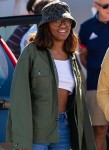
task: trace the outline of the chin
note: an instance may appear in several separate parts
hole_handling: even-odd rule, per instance
[[[58,41],[65,41],[67,38],[63,39],[58,39]]]

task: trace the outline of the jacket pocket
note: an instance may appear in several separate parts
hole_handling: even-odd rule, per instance
[[[44,128],[48,127],[49,119],[49,102],[45,101],[47,102],[43,101],[38,102],[40,101],[34,101],[33,104],[33,111],[32,109],[33,115],[33,128],[37,129],[38,128]]]
[[[50,73],[49,69],[41,68],[37,69],[34,69],[31,74],[32,84],[31,82],[32,86],[31,84],[33,90],[39,91],[40,90],[47,90],[49,88],[50,78]]]

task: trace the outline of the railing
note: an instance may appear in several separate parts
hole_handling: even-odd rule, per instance
[[[3,27],[15,25],[23,25],[26,24],[24,25],[31,24],[35,24],[36,22],[36,24],[40,21],[41,17],[41,14],[37,15],[28,15],[14,16],[0,17],[0,27]]]

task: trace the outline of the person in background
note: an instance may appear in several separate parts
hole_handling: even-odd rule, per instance
[[[101,69],[98,82],[97,93],[97,99],[99,104],[105,115],[107,121],[109,122],[109,68],[108,70],[109,64],[109,47],[104,57],[101,67]]]
[[[75,19],[76,17],[77,23],[77,24],[75,28],[75,31],[78,33],[80,26],[81,23],[87,19],[87,18],[92,17],[91,7],[92,5],[92,0],[82,0],[82,2],[81,4],[81,0],[63,0],[61,1],[67,2],[70,7],[71,11],[71,15],[72,13]],[[79,11],[77,13],[77,10],[81,10]]]
[[[21,52],[20,45],[21,40],[24,34],[29,30],[30,26],[31,25],[19,25],[10,36],[8,40],[7,39],[6,43],[9,47],[17,59],[18,59]],[[34,13],[34,11],[32,9],[33,3],[34,5],[35,0],[29,0],[26,6],[27,10],[30,15],[33,15]]]
[[[36,0],[28,0],[26,7],[26,8],[30,15],[34,15],[35,13],[32,7],[33,7],[34,4]]]
[[[21,52],[22,52],[24,48],[29,42],[29,38],[31,33],[33,33],[37,31],[37,24],[36,24],[32,25],[32,26],[23,36],[21,40],[20,45]],[[39,14],[41,14],[41,11],[44,6],[50,2],[55,1],[53,0],[45,0],[47,1],[43,0],[36,0],[33,6],[32,7],[32,11],[33,9],[34,13],[38,15]]]
[[[84,89],[82,84],[81,71],[77,63],[75,54],[75,50],[78,44],[78,40],[76,35],[73,30],[76,24],[74,19],[71,14],[69,7],[66,3],[58,1],[53,1],[46,5],[42,10],[42,18],[38,26],[38,29],[34,40],[26,46],[21,55],[16,66],[12,83],[10,101],[11,101],[7,126],[7,141],[12,142],[15,149],[36,150],[43,150],[47,149],[54,150],[70,150],[70,148],[77,150],[96,150],[92,129],[90,120],[88,112],[85,104]]]
[[[81,49],[80,58],[82,65],[86,68],[87,72],[87,78],[86,82],[87,86],[87,99],[86,97],[88,109],[90,114],[93,128],[95,139],[97,147],[97,150],[107,150],[106,136],[108,127],[108,123],[99,105],[98,105],[96,92],[97,90],[98,79],[101,67],[101,64],[106,51],[109,46],[109,21],[109,0],[94,0],[93,4],[97,11],[96,15],[92,18],[82,23],[80,29],[79,33],[80,45]]]

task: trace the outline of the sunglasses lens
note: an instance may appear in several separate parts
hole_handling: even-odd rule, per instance
[[[109,6],[109,4],[106,4],[102,6],[103,9],[107,9]]]
[[[96,4],[103,8],[103,9],[107,9],[109,6],[109,4],[100,4],[96,2]]]

